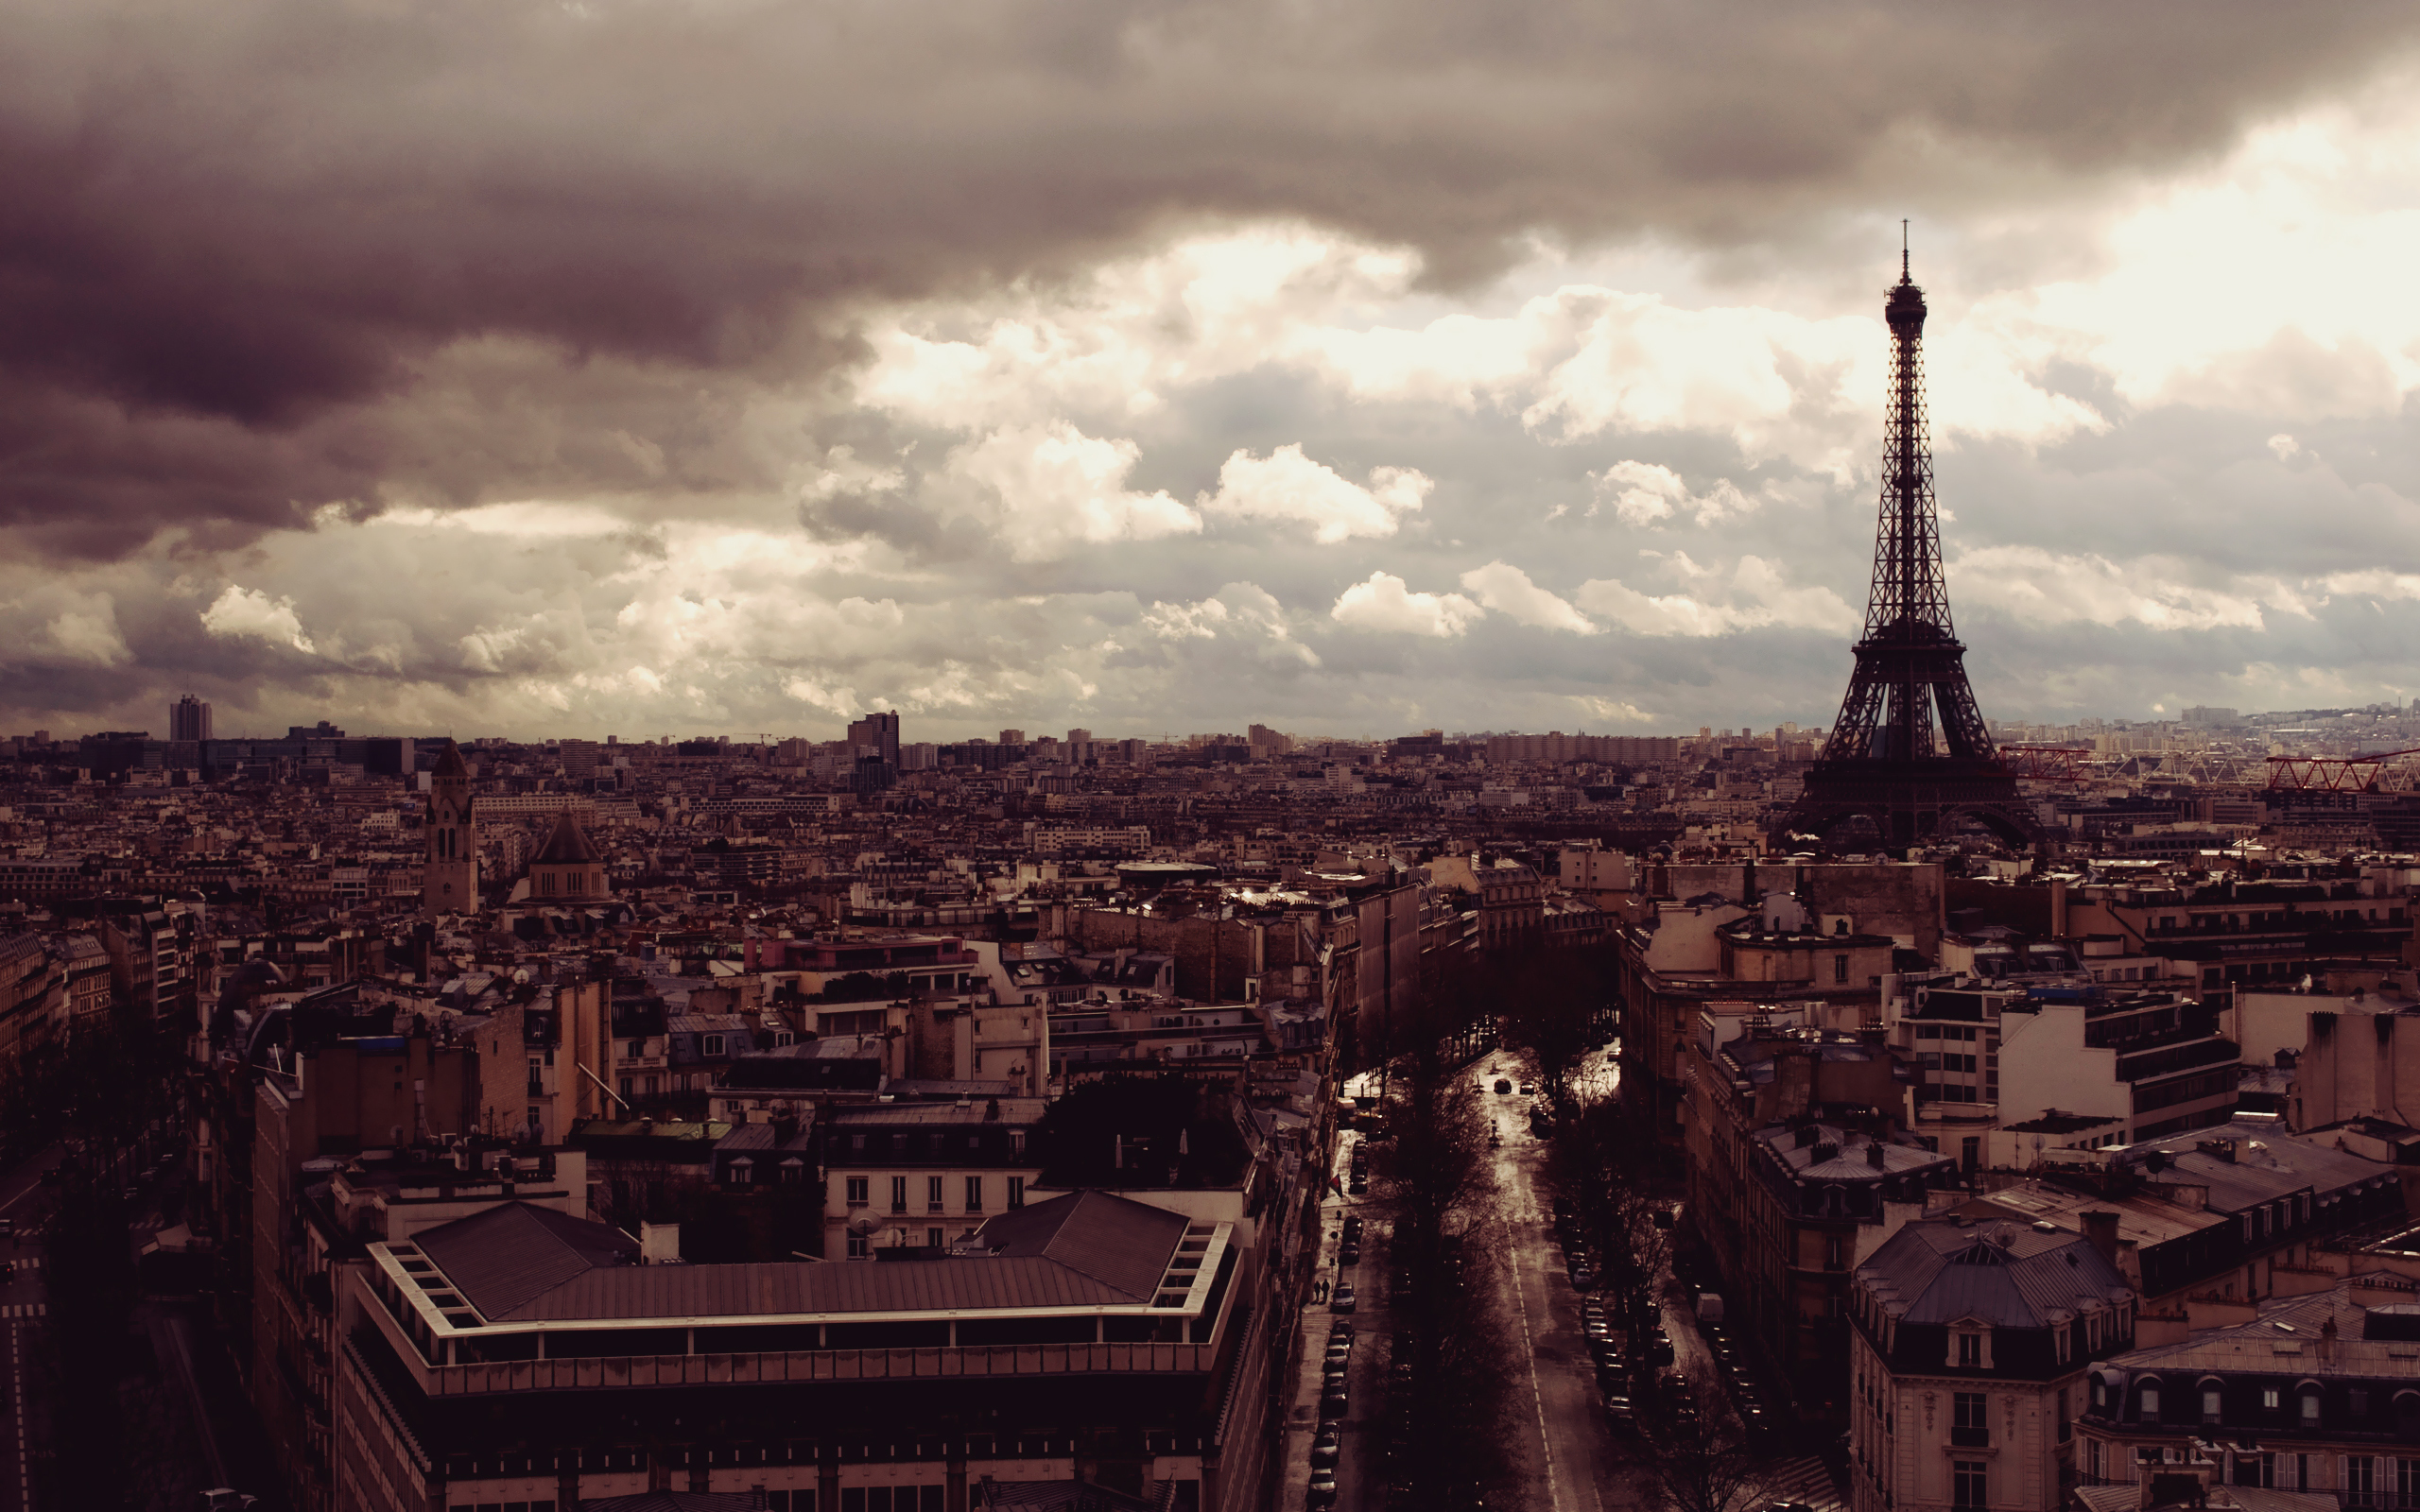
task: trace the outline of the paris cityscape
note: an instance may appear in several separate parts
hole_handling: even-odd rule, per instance
[[[0,57],[0,1512],[2414,1512],[2420,1491],[2420,16],[2238,8],[1981,18],[1893,4],[1807,9],[1049,7],[141,5],[30,6]]]

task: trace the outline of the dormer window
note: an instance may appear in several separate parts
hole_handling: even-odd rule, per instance
[[[1952,1324],[1950,1332],[1950,1346],[1947,1363],[1953,1367],[1964,1369],[1989,1369],[1993,1367],[1989,1329],[1980,1324]]]
[[[725,1036],[720,1034],[707,1034],[702,1037],[702,1054],[707,1057],[721,1057],[725,1052]]]

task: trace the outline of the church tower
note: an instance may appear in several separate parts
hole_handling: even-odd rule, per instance
[[[449,737],[433,768],[430,792],[423,822],[427,848],[424,866],[424,914],[474,912],[479,901],[477,836],[468,766],[457,745]]]

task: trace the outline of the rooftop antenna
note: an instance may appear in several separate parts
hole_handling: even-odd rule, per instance
[[[1903,283],[1910,281],[1909,244],[1909,220],[1903,217]]]

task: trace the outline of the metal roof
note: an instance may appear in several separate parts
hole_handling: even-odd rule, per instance
[[[1182,1214],[1089,1189],[991,1218],[959,1253],[945,1259],[886,1263],[810,1263],[644,1266],[627,1263],[637,1246],[622,1231],[515,1202],[421,1232],[413,1243],[489,1325],[849,1314],[890,1316],[948,1312],[1152,1306],[1190,1225]],[[1222,1245],[1215,1240],[1204,1251],[1204,1269],[1214,1263]]]
[[[2350,1377],[2420,1382],[2420,1341],[2367,1337],[2369,1306],[2412,1303],[2419,1295],[2410,1280],[2392,1273],[2373,1273],[2341,1281],[2328,1291],[2265,1302],[2254,1321],[2199,1331],[2181,1343],[2146,1347],[2110,1357],[2108,1366],[2135,1373],[2238,1371],[2321,1379]],[[2353,1297],[2357,1285],[2364,1292],[2364,1301]]]
[[[516,1201],[493,1207],[465,1218],[426,1230],[417,1237],[420,1249],[480,1314],[491,1319],[507,1316],[554,1288],[637,1250],[636,1243],[621,1230]]]
[[[2132,1294],[2125,1280],[2082,1234],[2007,1223],[1962,1224],[1927,1221],[1906,1224],[1856,1271],[1859,1283],[1877,1293],[1887,1310],[1906,1324],[1945,1324],[1972,1317],[1996,1327],[2047,1328],[2055,1323],[2052,1313],[2076,1314],[2110,1304]]]

